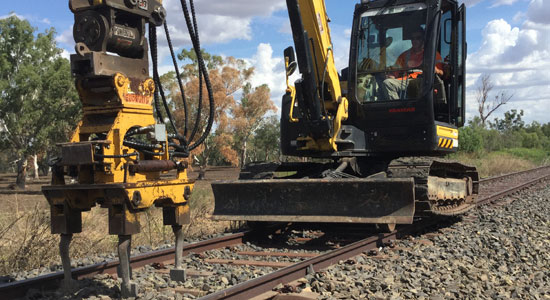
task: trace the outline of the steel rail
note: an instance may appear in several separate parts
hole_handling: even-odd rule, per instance
[[[23,297],[29,289],[45,290],[55,289],[63,278],[63,271],[14,282],[3,285],[0,285],[0,299],[13,299]],[[230,235],[184,245],[183,254],[195,253],[199,253],[210,250],[233,245],[240,244],[250,235],[249,231]],[[72,275],[74,279],[90,278],[98,274],[116,274],[119,263],[118,260],[110,261],[74,269],[72,271]],[[133,269],[138,268],[152,263],[173,260],[175,255],[175,247],[159,250],[136,256],[130,258],[130,262]]]
[[[287,283],[305,276],[310,272],[318,271],[342,260],[350,258],[370,249],[375,248],[402,235],[406,235],[436,224],[441,218],[434,217],[426,219],[409,226],[404,226],[391,233],[374,236],[351,244],[325,254],[279,270],[275,272],[240,284],[219,292],[208,295],[200,299],[246,299],[268,291],[280,283]],[[11,299],[23,297],[30,288],[43,291],[57,288],[63,277],[63,271],[32,278],[0,285],[0,298]],[[197,253],[232,245],[240,244],[251,235],[250,231],[235,234],[185,245],[183,252],[184,255],[192,252]],[[175,248],[170,248],[139,255],[131,258],[132,269],[138,268],[152,263],[169,261],[174,259]],[[74,279],[90,278],[98,274],[115,274],[119,261],[111,261],[74,269],[72,273]],[[477,200],[476,205],[480,206],[544,180],[550,180],[550,174],[540,177]],[[550,166],[543,166],[538,168],[482,179],[479,183],[486,183],[509,177],[515,176],[549,168]]]
[[[506,178],[529,173],[534,172],[541,170],[550,168],[550,165],[544,165],[546,166],[542,166],[531,169],[516,172],[500,175],[484,178],[479,180],[479,183],[485,183],[489,182],[496,181]]]
[[[326,268],[342,260],[348,259],[368,250],[375,248],[382,245],[392,239],[396,239],[400,236],[417,232],[434,225],[441,219],[437,217],[432,217],[420,221],[413,224],[401,227],[391,233],[381,235],[367,238],[314,258],[306,260],[296,264],[252,280],[244,282],[229,288],[200,298],[200,300],[229,299],[247,299],[258,296],[266,292],[270,291],[279,284],[286,284],[303,277],[312,272]],[[550,179],[550,174],[540,177],[477,200],[476,207],[485,204],[547,179]],[[495,180],[536,171],[548,167],[548,166],[528,170],[504,175],[500,177],[494,177],[483,182],[495,181]]]
[[[476,205],[478,206],[482,205],[487,204],[493,201],[514,193],[518,191],[545,180],[550,180],[550,174],[549,174],[531,180],[520,184],[502,191],[494,193],[476,201]]]
[[[348,259],[369,250],[384,246],[392,240],[396,240],[401,236],[409,234],[418,229],[419,227],[424,228],[435,225],[440,218],[436,217],[435,218],[425,219],[415,224],[402,227],[392,232],[369,237],[324,254],[295,264],[266,275],[247,281],[229,288],[200,298],[200,300],[229,299],[249,299],[260,295],[273,289],[276,285],[289,283],[307,275],[326,268],[337,263],[342,260]]]

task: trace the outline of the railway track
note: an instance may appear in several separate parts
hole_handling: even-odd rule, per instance
[[[267,268],[266,275],[250,280],[235,284],[228,288],[205,296],[200,299],[248,299],[270,291],[277,285],[286,284],[327,267],[365,252],[388,244],[392,240],[427,229],[441,221],[439,218],[423,219],[409,226],[402,226],[390,233],[384,234],[368,234],[363,238],[357,238],[352,242],[346,241],[332,249],[326,249],[314,252],[301,251],[301,253],[287,252],[278,252],[271,250],[266,253],[259,251],[242,251],[238,252],[240,258],[245,257],[255,257],[255,259],[221,259],[215,260],[204,258],[205,262],[212,264],[239,264]],[[485,205],[493,201],[550,178],[550,166],[480,180],[480,195],[477,201],[478,205]],[[0,286],[0,298],[11,299],[23,297],[28,290],[36,289],[41,291],[55,289],[63,277],[62,271],[60,272],[6,284]],[[257,233],[248,231],[186,245],[184,249],[184,254],[195,253],[201,253],[205,251],[236,246],[258,238]],[[165,268],[164,264],[173,263],[174,249],[168,249],[153,252],[138,256],[132,258],[132,267],[137,273],[141,267],[153,265],[162,273]],[[91,278],[98,274],[109,274],[116,278],[117,261],[93,265],[73,270],[73,276],[77,279]],[[315,240],[315,232],[312,237],[294,237],[296,248],[300,248],[305,243]],[[274,256],[293,257],[300,262],[274,262],[267,259]],[[180,293],[194,293],[191,289],[180,289]],[[209,276],[206,272],[195,276]],[[202,296],[205,292],[197,293],[196,296]]]

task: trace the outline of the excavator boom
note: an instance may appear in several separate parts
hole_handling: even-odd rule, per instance
[[[330,20],[327,14],[324,0],[287,0],[288,11],[295,44],[299,69],[302,77],[296,84],[296,93],[290,93],[290,105],[294,106],[296,102],[303,113],[297,119],[288,112],[288,117],[297,123],[302,123],[301,128],[313,128],[295,141],[302,144],[299,148],[306,150],[324,152],[331,152],[338,151],[335,142],[336,133],[340,130],[342,121],[347,120],[347,99],[343,98],[338,73],[335,65],[333,48],[329,25]],[[289,64],[293,62],[291,57],[287,56],[286,59]],[[287,91],[294,91],[295,87],[289,86]]]

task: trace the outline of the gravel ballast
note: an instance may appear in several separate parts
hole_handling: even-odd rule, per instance
[[[376,257],[361,255],[307,278],[304,288],[320,294],[319,299],[550,299],[550,186],[542,189],[525,191],[504,201],[516,201],[504,207],[482,207],[466,215],[463,220],[439,231],[438,235],[432,234],[397,241],[394,249],[384,247]]]
[[[412,237],[395,242],[393,247],[380,248],[376,253],[365,253],[300,280],[299,291],[316,293],[319,299],[519,299],[550,299],[550,204],[550,186],[539,189],[527,190],[502,201],[515,201],[503,207],[483,207],[469,213],[455,222],[432,233]],[[204,264],[203,258],[235,258],[233,251],[266,251],[252,244],[246,244],[229,249],[215,250],[199,255],[190,255],[185,258],[185,267],[200,272],[207,272],[208,276],[189,276],[185,283],[170,282],[168,273],[160,273],[151,266],[147,266],[135,273],[134,281],[141,287],[138,299],[195,299],[201,295],[219,290],[271,272],[273,268],[230,265]],[[119,280],[107,275],[100,275],[91,280],[79,281],[79,289],[70,293],[59,292],[44,294],[37,291],[29,291],[28,299],[109,299],[119,297]],[[283,257],[273,258],[269,261],[295,262],[296,259]],[[236,259],[251,259],[244,256]]]

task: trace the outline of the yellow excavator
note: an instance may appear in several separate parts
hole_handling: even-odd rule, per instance
[[[295,46],[284,50],[288,89],[282,100],[280,138],[282,154],[296,159],[280,163],[254,163],[244,167],[238,180],[212,183],[216,203],[213,219],[259,222],[304,222],[371,223],[390,231],[398,224],[410,224],[416,216],[461,214],[474,206],[474,199],[478,192],[478,174],[475,168],[441,157],[458,150],[458,127],[463,126],[465,117],[465,66],[466,52],[465,29],[465,7],[454,0],[363,0],[356,5],[353,20],[348,67],[338,73],[334,61],[334,50],[324,0],[286,0]],[[288,78],[298,69],[302,77],[293,85],[288,84]]]

